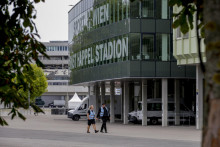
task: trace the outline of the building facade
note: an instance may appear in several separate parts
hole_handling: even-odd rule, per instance
[[[81,85],[88,86],[91,97],[94,96],[94,104],[97,109],[103,101],[110,105],[111,114],[111,122],[115,121],[116,102],[120,101],[120,117],[126,125],[128,121],[127,117],[129,112],[137,109],[138,101],[142,101],[144,113],[142,121],[142,125],[147,125],[147,106],[146,101],[150,98],[158,98],[162,99],[163,105],[162,126],[168,126],[168,97],[176,101],[175,106],[179,108],[180,98],[190,109],[193,104],[195,92],[195,86],[194,82],[196,72],[195,67],[185,66],[177,66],[176,60],[173,56],[172,36],[173,34],[172,26],[171,10],[168,4],[168,0],[132,0],[82,0],[69,11],[69,38],[68,40],[70,52],[70,77],[72,85]],[[110,88],[110,98],[106,101],[106,88]],[[115,95],[115,89],[122,89],[119,96]],[[179,119],[174,123],[179,124]],[[177,115],[179,109],[175,109]]]
[[[46,47],[46,52],[49,57],[49,59],[41,55],[40,54],[39,58],[44,65],[44,73],[46,74],[48,81],[48,86],[47,90],[49,90],[41,96],[41,99],[45,102],[45,106],[49,106],[47,105],[55,100],[67,100],[74,95],[74,92],[76,92],[82,97],[86,96],[88,89],[81,86],[76,86],[70,85],[68,84],[69,80],[69,72],[68,68],[69,64],[69,54],[68,41],[51,41],[49,42],[43,42],[43,43]]]
[[[204,82],[204,76],[201,70],[200,65],[200,61],[198,51],[198,44],[196,32],[196,29],[191,30],[186,34],[182,34],[180,30],[180,28],[178,28],[174,30],[173,41],[173,47],[174,51],[173,54],[174,56],[177,60],[177,65],[186,65],[192,67],[192,66],[196,67],[196,128],[198,129],[202,129],[203,123],[203,108]],[[201,39],[201,52],[202,60],[204,63],[206,62],[205,49],[204,39]],[[176,6],[173,9],[174,13],[178,13],[181,9]],[[194,21],[194,26],[196,25]]]

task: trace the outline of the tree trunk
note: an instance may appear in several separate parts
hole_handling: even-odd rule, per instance
[[[205,32],[206,54],[207,59],[206,66],[206,71],[205,75],[206,83],[205,91],[206,91],[205,97],[204,110],[204,118],[203,139],[202,146],[205,147],[220,147],[220,0],[204,0],[204,21],[206,25]]]

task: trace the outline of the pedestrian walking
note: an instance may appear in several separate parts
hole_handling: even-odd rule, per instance
[[[88,125],[87,129],[87,133],[90,133],[89,129],[90,131],[90,126],[92,125],[95,132],[96,134],[98,131],[97,129],[96,131],[95,118],[96,120],[95,116],[94,107],[92,104],[89,108],[88,112],[87,113]]]
[[[105,104],[104,102],[98,112],[97,117],[97,118],[102,119],[102,124],[100,132],[104,133],[103,130],[104,129],[105,129],[105,133],[107,133],[107,128],[106,123],[109,118],[109,114],[108,109]]]

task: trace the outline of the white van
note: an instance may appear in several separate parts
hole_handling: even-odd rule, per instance
[[[71,110],[70,109],[67,113],[67,117],[73,119],[71,120],[77,121],[81,118],[86,118],[88,109],[88,103],[89,97],[85,97],[82,101],[76,108],[77,109]]]
[[[162,104],[161,99],[157,98],[155,99],[148,99],[147,102],[147,119],[151,124],[155,125],[162,121]],[[181,123],[182,122],[189,122],[190,124],[195,123],[195,114],[183,104],[180,104],[180,114],[179,114]],[[128,114],[128,120],[131,122],[136,123],[141,122],[143,117],[142,108],[142,103],[140,100],[138,103],[138,109],[137,111],[133,111]],[[175,110],[174,101],[172,101],[168,100],[168,122],[174,122],[175,120]]]

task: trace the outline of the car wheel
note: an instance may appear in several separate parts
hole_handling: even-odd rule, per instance
[[[72,116],[72,120],[75,120],[75,116]]]
[[[133,118],[133,123],[136,124],[138,123],[138,121],[136,117]]]
[[[75,117],[74,115],[74,120],[77,121],[78,121],[80,117],[77,115]]]
[[[158,119],[156,118],[152,118],[150,121],[152,125],[154,125],[158,124]]]

